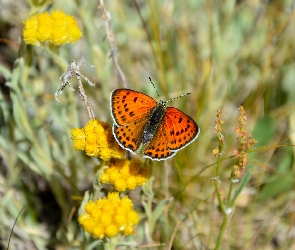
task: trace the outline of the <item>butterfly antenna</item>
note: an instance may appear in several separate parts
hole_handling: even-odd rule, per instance
[[[172,98],[166,101],[165,103],[169,102],[178,98],[186,96],[192,93],[187,93],[182,95],[181,95],[177,97]]]
[[[159,98],[159,94],[157,90],[150,77],[149,78],[149,79],[153,86]]]

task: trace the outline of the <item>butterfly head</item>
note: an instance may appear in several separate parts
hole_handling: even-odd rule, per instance
[[[160,104],[165,108],[166,108],[166,105],[167,101],[160,100]]]

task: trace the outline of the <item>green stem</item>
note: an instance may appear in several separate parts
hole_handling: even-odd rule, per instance
[[[223,215],[226,216],[226,210],[220,194],[219,189],[219,177],[221,165],[222,160],[221,155],[223,151],[224,143],[220,141],[219,142],[219,152],[217,162],[216,172],[214,180],[215,193],[216,193],[218,200],[220,209]]]
[[[101,160],[100,163],[99,167],[96,167],[100,169],[98,170],[94,169],[95,178],[95,182],[93,184],[93,200],[95,201],[100,198],[101,198],[102,183],[100,181],[100,176],[104,171],[105,166],[108,166],[109,163],[106,161]]]
[[[223,215],[223,221],[219,234],[216,245],[215,249],[217,250],[220,249],[223,237],[228,220],[228,215],[226,212],[226,208],[219,191],[219,177],[220,173],[221,165],[222,160],[221,157],[223,150],[224,145],[223,141],[219,140],[219,152],[217,161],[216,174],[214,181],[215,192],[217,196],[219,204],[219,207]]]
[[[218,150],[219,150],[217,162],[216,173],[215,177],[219,177],[220,173],[220,169],[222,160],[221,156],[223,151],[224,145],[224,143],[219,140],[219,145]]]
[[[228,217],[229,216],[225,215],[223,221],[220,232],[218,237],[217,242],[215,249],[215,250],[219,250],[221,247],[221,245],[223,237],[228,221]]]
[[[118,236],[113,238],[112,238],[108,241],[104,243],[104,249],[107,250],[115,250],[117,245],[118,245],[119,236],[118,238]]]
[[[227,205],[228,207],[230,203],[231,205],[231,199],[233,188],[233,183],[234,185],[233,180],[234,176],[234,172],[231,173],[230,182],[230,186],[227,198]]]
[[[119,243],[121,239],[122,235],[120,234],[116,235],[116,236],[112,238],[108,238],[104,240],[104,245],[103,243],[104,250],[115,250]]]
[[[148,214],[148,221],[150,232],[150,236],[152,236],[154,228],[154,226],[152,214],[152,198],[150,197],[149,196],[147,202],[148,206],[147,206],[149,211]]]
[[[219,191],[219,180],[217,177],[214,181],[215,192],[217,196],[219,204],[219,207],[223,215],[226,216],[226,209],[222,200],[221,195]]]
[[[63,73],[64,72],[67,70],[68,64],[58,53],[58,49],[56,47],[55,49],[47,46],[44,47],[45,50],[51,57],[58,66],[59,66]]]

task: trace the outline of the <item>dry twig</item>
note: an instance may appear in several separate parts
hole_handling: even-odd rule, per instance
[[[111,58],[121,80],[123,84],[124,89],[125,88],[127,87],[127,83],[125,75],[122,70],[119,64],[116,56],[117,50],[116,43],[115,41],[111,23],[111,16],[110,12],[106,10],[103,0],[100,0],[100,4],[99,9],[101,10],[103,21],[104,19],[104,25],[106,30],[106,34],[107,40],[109,44],[110,50],[111,51],[110,54],[109,58]]]
[[[95,84],[91,82],[88,78],[82,75],[79,71],[80,66],[84,63],[90,66],[90,67],[94,67],[95,66],[88,64],[83,58],[76,64],[74,60],[72,62],[68,67],[67,71],[60,76],[62,77],[58,78],[62,81],[62,87],[61,85],[60,89],[55,92],[55,99],[59,102],[58,97],[62,92],[65,87],[68,86],[71,91],[75,91],[74,90],[70,83],[70,79],[74,76],[75,76],[78,82],[79,91],[81,98],[84,102],[86,110],[88,114],[90,120],[93,120],[95,117],[92,108],[90,107],[90,103],[89,103],[82,84],[81,77],[91,86],[94,86]]]

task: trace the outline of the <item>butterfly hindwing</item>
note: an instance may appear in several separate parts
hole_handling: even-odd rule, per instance
[[[166,110],[164,121],[163,121],[166,133],[167,141],[167,145],[170,150],[176,151],[186,146],[194,140],[196,139],[200,131],[198,126],[193,119],[176,108],[172,107],[168,107]]]
[[[157,104],[155,100],[149,96],[139,92],[128,89],[117,89],[112,92],[111,97],[111,112],[116,125],[120,126],[121,125],[126,125],[134,121],[144,119],[142,118],[148,117],[148,115],[151,111]]]
[[[169,150],[167,143],[167,132],[164,127],[163,124],[160,124],[157,130],[152,139],[149,143],[144,152],[145,157],[149,158],[153,160],[161,160],[169,158],[173,156],[176,152],[173,152]]]
[[[140,146],[143,132],[145,123],[145,122],[144,118],[140,120],[134,121],[124,126],[119,126],[119,127],[114,124],[113,127],[113,133],[116,139],[121,146],[126,149],[134,153],[139,147]]]

